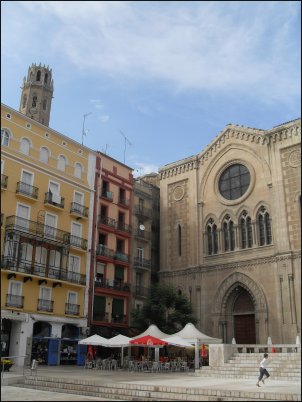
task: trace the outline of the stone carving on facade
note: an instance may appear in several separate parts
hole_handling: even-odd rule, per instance
[[[267,304],[264,292],[256,282],[246,275],[240,272],[235,272],[226,278],[219,287],[215,295],[212,313],[216,315],[219,314],[224,315],[227,307],[227,302],[230,295],[238,285],[242,286],[250,295],[254,304],[256,313],[267,312]]]
[[[295,150],[291,152],[288,159],[288,162],[290,166],[295,168],[301,166],[301,154],[299,150]]]

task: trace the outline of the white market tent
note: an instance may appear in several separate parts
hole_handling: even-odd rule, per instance
[[[86,345],[103,346],[107,346],[108,341],[109,340],[96,334],[77,342],[80,344]]]
[[[152,324],[145,330],[145,331],[138,335],[133,337],[132,339],[134,339],[148,335],[161,339],[168,337],[169,335],[161,331],[156,325]]]
[[[200,343],[210,344],[216,343],[222,343],[221,339],[211,337],[204,334],[197,329],[192,323],[188,323],[183,329],[172,335],[174,336],[178,336],[190,342],[190,341],[194,343],[196,342],[196,338]]]
[[[121,364],[123,367],[124,353],[124,347],[131,346],[130,341],[133,338],[130,338],[121,334],[119,334],[107,340],[107,347],[121,347]]]
[[[172,335],[175,336],[179,336],[184,339],[191,343],[195,344],[195,368],[199,368],[199,345],[203,343],[208,344],[218,343],[222,343],[222,340],[217,338],[213,338],[206,335],[199,331],[192,323],[188,323],[183,329]]]
[[[178,336],[170,336],[166,338],[161,339],[167,342],[171,345],[181,347],[186,347],[191,348],[195,346],[193,345],[184,339]]]

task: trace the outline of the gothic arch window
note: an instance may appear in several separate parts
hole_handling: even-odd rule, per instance
[[[242,249],[251,248],[253,244],[252,226],[251,219],[247,212],[247,211],[244,210],[241,215],[239,219],[240,237],[241,243],[241,247]]]
[[[42,105],[43,110],[46,110],[47,106],[47,99],[44,99]]]
[[[44,83],[47,84],[48,78],[48,73],[46,73],[44,77]]]
[[[11,136],[9,131],[6,129],[1,129],[1,145],[7,146],[9,145],[9,141]]]
[[[25,108],[26,106],[27,100],[27,96],[28,95],[24,94],[22,104],[22,108]]]
[[[257,224],[258,228],[259,244],[260,246],[272,244],[271,223],[270,216],[268,212],[264,206],[261,206],[259,210],[257,216]]]
[[[32,102],[32,106],[33,108],[37,106],[37,95],[33,95]]]
[[[222,227],[223,231],[224,251],[233,251],[235,248],[235,237],[234,224],[229,215],[226,215],[223,221]]]
[[[208,255],[218,254],[218,242],[217,227],[213,219],[211,218],[210,218],[207,223],[206,229],[208,248]]]
[[[49,157],[49,152],[48,148],[44,147],[41,147],[40,152],[40,161],[44,163],[48,163]]]
[[[76,163],[75,165],[74,172],[75,177],[80,178],[81,180],[82,174],[82,165],[80,163]]]
[[[41,79],[41,71],[39,70],[38,69],[36,77],[36,81],[40,81]]]
[[[58,159],[58,166],[57,166],[59,170],[64,171],[65,171],[67,162],[66,163],[66,159],[65,156],[61,155],[60,155]]]
[[[26,138],[22,138],[20,144],[20,152],[22,152],[24,154],[29,155],[30,145],[30,140]]]
[[[181,256],[182,252],[182,229],[180,223],[178,226],[178,253],[179,257]]]

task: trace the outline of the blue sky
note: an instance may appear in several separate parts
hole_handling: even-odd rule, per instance
[[[163,165],[197,154],[229,123],[264,129],[269,129],[278,124],[300,117],[301,103],[301,23],[300,2],[296,1],[185,1],[120,2],[94,1],[10,1],[1,3],[1,87],[1,102],[15,109],[19,109],[22,80],[32,62],[48,65],[53,69],[54,92],[49,126],[81,143],[82,137],[83,114],[92,112],[86,119],[84,145],[106,153],[124,163],[125,141],[121,131],[132,144],[126,146],[125,163],[133,168],[135,175],[155,171]]]

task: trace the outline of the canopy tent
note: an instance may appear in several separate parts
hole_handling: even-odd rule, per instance
[[[195,343],[196,339],[201,343],[209,344],[218,343],[222,343],[221,339],[211,337],[204,334],[197,329],[192,323],[188,323],[183,329],[172,335],[174,336],[178,336],[182,338],[187,340],[188,342],[193,341],[191,342]]]
[[[108,339],[107,338],[107,342],[106,346],[109,347],[118,347],[129,346],[129,343],[132,338],[130,338],[121,334],[120,334]]]
[[[130,343],[131,345],[148,347],[159,347],[163,346],[168,345],[168,342],[150,335],[146,335],[135,339],[130,340]]]
[[[222,340],[217,338],[213,338],[206,335],[199,331],[192,323],[188,323],[183,329],[172,335],[175,336],[179,336],[184,339],[188,341],[190,343],[194,343],[195,345],[195,368],[199,368],[199,351],[198,349],[200,344],[204,343],[205,344],[222,343]]]
[[[169,335],[161,331],[156,325],[152,324],[145,330],[145,331],[138,335],[133,337],[132,339],[136,339],[147,335],[150,335],[160,339],[168,337]]]
[[[124,356],[124,347],[127,346],[131,346],[130,344],[130,340],[133,338],[130,338],[121,334],[119,334],[107,340],[107,347],[121,347],[121,364],[123,368]]]
[[[107,346],[108,341],[109,340],[96,334],[77,342],[80,344],[86,345],[103,346]]]
[[[169,337],[161,339],[165,341],[170,345],[186,348],[184,347],[191,348],[195,346],[193,345],[184,339],[178,336],[171,336]]]

